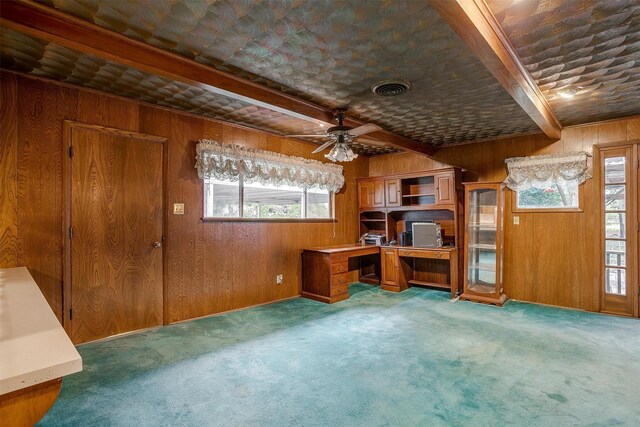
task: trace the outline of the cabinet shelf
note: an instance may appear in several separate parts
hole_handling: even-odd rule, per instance
[[[497,230],[497,226],[492,224],[469,224],[469,227],[472,228],[482,230],[488,230],[493,231]]]
[[[477,243],[479,244],[469,244],[468,247],[472,249],[491,250],[496,250],[496,245],[494,244],[483,244]]]
[[[476,264],[469,264],[469,269],[472,270],[479,270],[484,271],[495,272],[496,270],[496,264],[478,263]]]
[[[469,284],[466,289],[470,292],[484,294],[492,294],[496,291],[496,287],[495,284],[489,284],[476,283],[472,284]]]
[[[414,285],[426,286],[438,288],[443,289],[451,289],[451,285],[450,284],[446,284],[434,282],[425,281],[421,280],[417,280],[413,279],[415,280],[408,280],[407,283]]]
[[[384,222],[387,220],[383,219],[360,219],[361,222]]]

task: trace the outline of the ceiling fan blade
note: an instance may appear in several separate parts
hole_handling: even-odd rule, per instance
[[[316,149],[312,152],[313,154],[318,153],[336,142],[335,140],[331,140],[323,144]]]
[[[388,147],[384,143],[368,138],[358,138],[354,141],[359,144],[367,145],[379,147]]]
[[[356,128],[349,130],[348,133],[353,136],[357,136],[377,131],[382,129],[382,128],[374,124],[365,124],[367,125],[360,126]]]
[[[285,137],[290,138],[298,138],[302,137],[311,138],[325,138],[326,136],[326,134],[311,134],[307,135],[284,135]]]

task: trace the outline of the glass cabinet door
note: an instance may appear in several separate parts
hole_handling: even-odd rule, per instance
[[[482,188],[469,191],[468,200],[467,259],[467,270],[466,291],[482,294],[494,294],[498,292],[497,267],[498,203],[498,191],[494,189]]]

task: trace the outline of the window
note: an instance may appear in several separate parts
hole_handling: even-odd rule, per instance
[[[331,191],[318,189],[307,189],[299,187],[283,185],[279,186],[257,183],[244,183],[241,179],[237,182],[209,179],[204,180],[204,207],[205,217],[214,218],[244,218],[267,219],[289,218],[293,219],[314,218],[318,219],[331,218]]]
[[[542,188],[532,186],[526,189],[521,189],[517,190],[517,208],[522,209],[542,209],[565,208],[579,208],[579,194],[577,181],[571,181],[567,182],[555,182]]]
[[[587,173],[587,152],[512,158],[506,160],[509,173],[504,184],[516,192],[514,209],[533,210],[578,210],[580,206],[580,196],[579,185],[591,176]]]
[[[196,146],[196,168],[199,176],[203,181],[204,218],[293,219],[331,219],[333,215],[333,194],[341,190],[344,184],[343,168],[339,165],[319,162],[319,161],[231,144],[227,145],[215,141],[201,140]]]

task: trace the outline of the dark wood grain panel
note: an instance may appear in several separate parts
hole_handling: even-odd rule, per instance
[[[0,135],[0,189],[1,187],[0,197],[0,268],[8,268],[18,266],[17,234],[18,230],[17,198],[17,183],[16,178],[17,170],[17,146],[18,118],[17,103],[18,93],[14,75],[2,73],[0,81],[1,88],[0,99],[0,121],[2,128]]]
[[[166,239],[165,322],[170,323],[300,295],[302,274],[301,249],[305,247],[356,242],[358,236],[356,178],[368,175],[368,161],[365,156],[345,165],[344,173],[346,185],[335,197],[336,223],[250,223],[241,227],[229,222],[201,222],[202,208],[202,185],[194,169],[195,144],[199,138],[208,138],[325,161],[321,154],[311,155],[314,144],[280,138],[271,134],[250,130],[208,119],[136,103],[116,97],[54,84],[20,76],[2,80],[3,93],[13,90],[17,95],[18,133],[11,139],[17,147],[16,157],[18,222],[18,261],[30,268],[57,316],[62,319],[62,276],[60,272],[64,253],[62,191],[61,171],[64,153],[61,134],[62,124],[65,119],[130,131],[158,135],[167,138],[167,207],[171,208],[173,203],[185,203],[185,216],[168,213]],[[284,284],[276,285],[276,274],[284,274]],[[40,153],[43,149],[52,156],[45,159]],[[349,281],[355,281],[357,273],[351,271]],[[10,120],[3,116],[2,129]],[[56,195],[44,197],[43,191]],[[52,206],[43,206],[43,200]]]
[[[71,328],[73,342],[80,343],[112,335],[162,324],[163,315],[162,248],[154,246],[154,242],[161,242],[163,223],[163,145],[157,141],[123,137],[116,134],[71,125],[70,138],[75,153],[71,161],[71,224],[74,232],[71,241],[71,306],[73,313]]]

